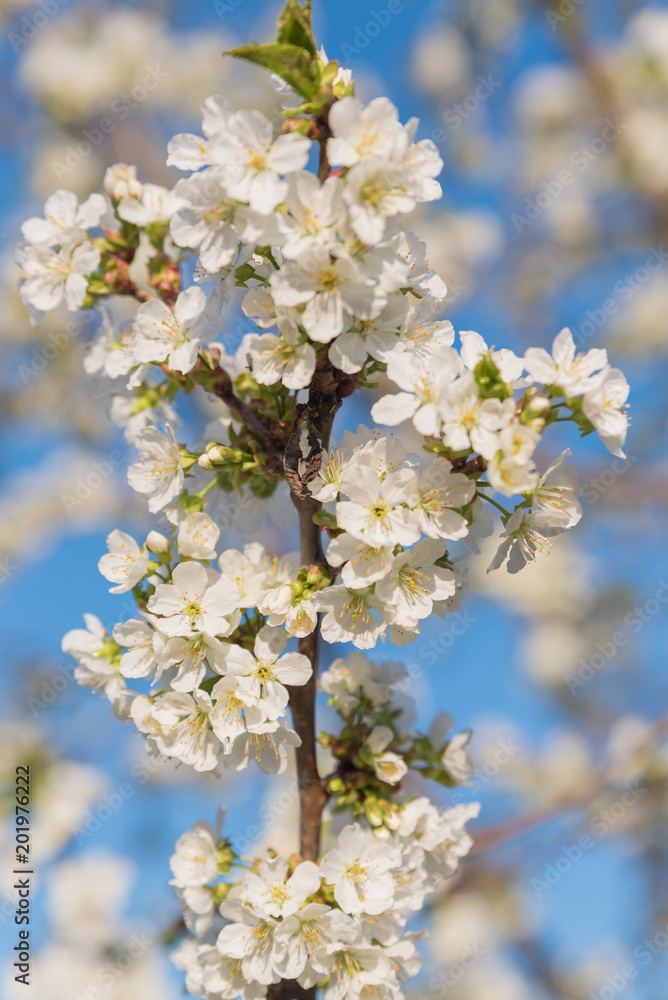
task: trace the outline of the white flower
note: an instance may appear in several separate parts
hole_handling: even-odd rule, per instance
[[[246,705],[237,697],[238,679],[230,674],[217,681],[212,690],[213,708],[210,714],[210,719],[213,730],[223,744],[225,753],[229,753],[236,738],[246,733],[252,712],[245,713]],[[261,713],[256,713],[261,721],[259,725],[252,727],[252,731],[269,731],[273,726],[262,724]]]
[[[381,601],[369,593],[353,591],[344,586],[332,586],[314,595],[313,601],[315,608],[326,612],[321,624],[321,633],[324,640],[329,643],[344,642],[351,642],[358,648],[363,649],[372,648],[380,636],[385,632],[388,622],[386,608]]]
[[[108,167],[105,172],[103,183],[104,190],[110,197],[118,201],[125,197],[141,198],[142,185],[137,179],[137,166],[118,163]]]
[[[159,627],[167,636],[191,636],[196,633],[203,633],[209,636],[226,635],[232,630],[229,618],[238,608],[236,588],[227,580],[194,560],[175,565],[172,574],[172,584],[159,584],[148,602],[147,609],[153,616],[159,616]]]
[[[400,259],[406,264],[408,269],[404,283],[410,284],[423,298],[428,297],[436,307],[440,307],[447,295],[447,285],[430,266],[427,257],[427,245],[413,233],[401,231],[388,241],[388,245]]]
[[[221,165],[227,187],[234,198],[249,204],[251,209],[262,214],[269,214],[284,199],[287,192],[287,183],[278,177],[302,169],[306,166],[312,141],[296,133],[282,134],[273,142],[271,123],[261,112],[254,110],[236,112],[227,121],[224,130],[217,134],[215,144],[215,162]]]
[[[398,852],[387,843],[377,842],[367,845],[365,834],[357,823],[344,828],[338,837],[338,845],[325,854],[320,864],[321,871],[325,884],[334,885],[334,898],[344,913],[353,914],[367,913],[378,914],[391,908],[394,892],[394,881],[389,871],[398,864]]]
[[[179,522],[177,541],[177,547],[180,554],[193,559],[211,560],[216,558],[216,545],[220,536],[220,529],[210,516],[204,512],[194,512],[183,517]]]
[[[388,98],[382,97],[372,100],[367,107],[354,97],[344,97],[330,108],[329,124],[333,137],[327,141],[327,152],[330,163],[353,166],[362,159],[373,157],[380,160],[395,160],[403,156],[408,144],[408,138],[399,122],[397,109]]]
[[[232,263],[237,255],[239,242],[248,218],[248,210],[242,206],[230,195],[218,170],[214,168],[203,173],[178,181],[173,193],[184,203],[170,220],[170,235],[177,246],[198,249],[201,266],[211,273],[216,272]]]
[[[420,620],[427,618],[432,612],[434,601],[446,600],[454,595],[456,587],[454,575],[451,570],[433,564],[443,553],[443,546],[437,541],[426,539],[413,546],[412,550],[399,553],[394,557],[392,571],[376,585],[376,593],[380,599],[393,607],[395,623],[408,628],[415,628]]]
[[[97,227],[108,207],[105,197],[100,194],[93,194],[79,206],[77,197],[74,193],[61,189],[50,195],[44,206],[45,218],[35,217],[27,220],[21,227],[22,234],[29,243],[46,247],[61,246],[75,239],[79,242],[84,238],[87,230]]]
[[[258,605],[266,592],[277,585],[279,578],[271,574],[269,561],[262,546],[257,543],[250,543],[244,547],[243,553],[234,549],[224,550],[219,559],[219,567],[222,575],[237,586],[239,608],[244,609]],[[276,573],[281,573],[277,560]]]
[[[504,531],[501,536],[503,540],[487,571],[499,568],[508,558],[507,569],[512,574],[518,573],[527,563],[534,561],[537,555],[552,548],[550,538],[563,532],[564,528],[556,511],[540,510],[533,512],[519,506],[508,520]]]
[[[403,172],[393,163],[382,159],[368,158],[352,168],[346,178],[345,198],[349,211],[351,225],[358,236],[367,244],[375,244],[381,242],[385,234],[386,220],[400,213],[412,211],[415,206],[415,201],[405,190]]]
[[[540,439],[538,434],[530,428],[515,419],[498,434],[496,445],[498,450],[488,465],[488,478],[491,485],[500,493],[507,496],[533,491],[539,478],[532,460],[533,453]]]
[[[257,915],[251,906],[244,905],[239,899],[225,901],[221,906],[221,914],[231,922],[220,931],[216,944],[217,949],[224,957],[241,960],[241,969],[246,980],[266,986],[279,981],[280,977],[274,972],[273,965],[274,944],[273,937],[278,921],[270,916],[262,917]]]
[[[329,176],[322,186],[316,176],[306,171],[288,175],[285,199],[288,214],[278,220],[284,235],[281,250],[284,257],[295,259],[318,245],[331,250],[337,243],[336,229],[345,219],[345,211],[342,204],[343,184],[339,177]]]
[[[249,981],[243,976],[241,959],[231,958],[220,953],[217,948],[211,948],[205,945],[199,949],[198,959],[201,964],[201,974],[199,967],[192,977],[192,965],[186,980],[186,985],[190,993],[202,995],[206,992],[209,996],[238,997],[242,1000],[265,1000],[268,988],[255,981]]]
[[[452,465],[446,458],[438,457],[420,474],[418,485],[419,501],[414,511],[420,531],[432,538],[457,539],[464,537],[470,530],[465,518],[453,508],[460,508],[471,502],[475,494],[475,485],[466,475],[452,472]]]
[[[312,600],[303,600],[289,608],[286,612],[284,625],[287,634],[301,638],[312,633],[315,629],[317,625],[317,610],[313,605]],[[274,624],[271,620],[268,624]]]
[[[100,252],[92,243],[86,242],[78,245],[66,244],[57,252],[43,246],[34,246],[28,243],[19,245],[15,251],[14,258],[21,272],[20,296],[22,301],[36,310],[43,312],[56,308],[64,298],[67,308],[71,311],[77,311],[84,302],[88,285],[87,277],[100,265]]]
[[[629,392],[628,382],[620,370],[615,368],[606,368],[584,394],[582,405],[585,415],[595,427],[602,441],[612,454],[624,458],[623,446],[625,442],[628,426],[628,417],[624,408]]]
[[[116,529],[109,534],[107,538],[108,554],[101,557],[98,563],[98,568],[101,574],[108,580],[115,583],[115,587],[110,588],[110,593],[124,593],[131,590],[146,575],[149,559],[149,552],[144,548],[140,548],[133,537]]]
[[[375,728],[364,742],[364,749],[370,752],[373,756],[373,763],[375,774],[380,780],[390,784],[396,784],[408,773],[408,768],[403,758],[391,751],[386,750],[394,738],[394,733],[387,727],[380,726]]]
[[[270,333],[259,335],[252,335],[247,339],[246,350],[251,355],[253,376],[260,385],[272,385],[280,381],[286,388],[293,389],[306,388],[310,383],[315,370],[316,356],[313,346],[308,343],[299,343],[303,338],[295,324],[283,323],[280,338]]]
[[[149,510],[155,513],[181,493],[184,483],[184,474],[181,464],[181,454],[171,426],[167,425],[167,436],[163,435],[154,427],[149,427],[136,438],[135,445],[142,456],[142,460],[130,466],[127,475],[129,484],[134,490],[147,496]]]
[[[555,512],[559,520],[567,528],[572,527],[579,522],[582,516],[582,508],[577,498],[580,494],[577,470],[574,466],[566,464],[566,458],[571,455],[570,449],[566,449],[549,467],[536,485],[533,496],[532,510],[543,510]]]
[[[174,877],[170,883],[180,888],[191,886],[200,887],[215,879],[218,873],[217,855],[217,833],[207,822],[199,821],[180,837],[175,846],[175,853],[170,860],[170,866]]]
[[[445,444],[456,451],[466,450],[470,447],[487,459],[491,459],[498,450],[498,441],[497,432],[507,426],[514,416],[515,403],[512,397],[502,401],[497,398],[480,399],[477,385],[472,374],[467,373],[455,382],[442,396],[440,410],[443,420],[442,436]]]
[[[130,194],[129,192],[122,197],[117,207],[117,214],[124,220],[139,227],[145,227],[151,223],[170,219],[181,206],[182,202],[173,191],[159,185],[147,183],[141,186],[141,192]]]
[[[163,637],[158,654],[161,671],[175,666],[179,668],[176,676],[171,679],[170,684],[173,690],[190,692],[196,689],[205,676],[207,664],[217,673],[223,673],[225,646],[210,635],[200,634],[193,637],[181,636]],[[231,616],[231,622],[237,621],[237,614]],[[162,619],[152,618],[154,622],[160,624]]]
[[[525,352],[524,362],[526,370],[535,381],[547,385],[555,385],[561,388],[566,396],[576,396],[581,395],[593,387],[592,375],[607,365],[607,352],[603,349],[592,349],[585,353],[577,353],[571,332],[565,327],[554,340],[551,355],[543,348],[530,348]]]
[[[78,661],[73,677],[78,683],[95,691],[102,691],[110,702],[113,714],[119,718],[126,718],[131,698],[127,693],[125,682],[117,667],[112,664],[105,649],[108,640],[105,628],[97,617],[91,614],[84,614],[86,629],[75,629],[68,632],[63,638],[61,647],[64,652],[74,657]]]
[[[504,382],[509,383],[514,383],[521,379],[524,369],[524,361],[508,349],[491,350],[480,334],[473,331],[460,331],[461,348],[460,352],[462,360],[467,369],[473,371],[481,360],[489,354],[496,365]]]
[[[343,479],[342,491],[350,500],[337,502],[336,509],[337,524],[355,538],[374,548],[397,544],[410,545],[417,541],[420,533],[414,515],[406,506],[415,507],[418,501],[417,487],[418,477],[413,469],[403,468],[387,474],[381,481],[375,469],[367,466],[349,469]]]
[[[157,663],[158,654],[165,639],[142,619],[134,618],[122,624],[117,624],[113,630],[113,638],[120,645],[127,648],[120,661],[120,673],[125,677],[147,677],[152,674]]]
[[[390,662],[380,664],[369,661],[364,654],[353,650],[345,659],[338,659],[320,676],[320,685],[323,690],[331,694],[333,703],[338,712],[345,716],[358,705],[361,689],[373,707],[378,707],[390,701],[393,693],[393,686],[406,678],[406,672],[402,665]]]
[[[153,737],[160,752],[168,756],[178,758],[198,771],[211,771],[218,765],[221,749],[220,742],[209,727],[209,717],[212,707],[210,696],[203,691],[198,691],[192,695],[180,692],[170,692],[156,699],[151,710],[152,721],[158,730],[147,729]]]
[[[288,863],[282,858],[278,857],[260,862],[257,873],[253,872],[246,875],[242,888],[243,894],[256,913],[262,916],[287,917],[300,910],[307,898],[317,892],[321,883],[320,869],[312,862],[306,861],[297,865],[292,873],[288,878],[289,868]]]
[[[286,634],[279,629],[264,625],[255,638],[254,654],[239,648],[233,662],[228,663],[228,669],[239,679],[236,695],[247,707],[260,709],[264,718],[274,721],[284,714],[289,700],[289,693],[284,685],[299,686],[306,684],[312,674],[312,665],[307,657],[299,653],[288,653],[281,656],[287,642]]]
[[[333,567],[342,566],[341,577],[343,584],[351,590],[366,589],[389,573],[393,563],[393,547],[389,545],[378,548],[374,548],[345,532],[330,541],[327,550],[327,561]]]
[[[202,167],[210,165],[215,162],[216,137],[223,133],[234,112],[230,108],[223,97],[215,95],[207,98],[201,106],[204,137],[183,133],[174,136],[168,143],[168,152],[167,165],[176,167],[182,170],[197,170]]]
[[[406,189],[416,202],[426,202],[440,199],[442,195],[441,185],[436,180],[443,168],[443,161],[434,142],[428,139],[424,139],[416,143],[412,142],[401,161],[405,179]],[[417,119],[413,119],[406,127],[409,139],[413,139],[418,123]]]
[[[340,491],[343,476],[354,460],[353,453],[332,446],[328,452],[323,454],[323,460],[317,475],[308,485],[309,491],[314,498],[324,503],[337,499]]]
[[[427,436],[439,436],[442,420],[442,398],[456,389],[463,380],[453,381],[461,370],[461,360],[456,351],[446,345],[424,355],[417,352],[393,354],[389,358],[387,376],[404,391],[394,395],[387,395],[378,400],[371,409],[372,418],[379,423],[393,427],[410,418],[418,432]]]
[[[457,734],[453,735],[442,755],[441,762],[444,768],[455,781],[462,783],[468,781],[474,770],[474,762],[466,750],[473,734],[470,729]]]
[[[392,967],[388,959],[379,947],[365,947],[361,944],[351,943],[334,952],[334,960],[326,993],[327,1000],[392,1000],[402,995],[390,987],[395,985]]]
[[[274,966],[277,973],[284,979],[299,979],[301,985],[308,988],[324,978],[334,962],[329,953],[333,943],[339,943],[336,936],[336,927],[343,914],[338,910],[334,910],[325,904],[309,903],[291,915],[283,918],[274,935],[276,950],[274,958]]]
[[[207,343],[215,329],[212,318],[208,313],[206,296],[200,287],[192,286],[178,295],[173,311],[157,299],[142,304],[137,311],[134,324],[135,335],[134,356],[141,362],[166,362],[173,370],[184,373],[191,371],[196,362],[200,343]]]
[[[360,269],[351,261],[339,258],[333,260],[327,250],[321,247],[316,247],[301,256],[296,262],[286,264],[271,275],[270,281],[273,298],[276,304],[290,307],[305,305],[300,321],[310,338],[316,342],[327,343],[343,332],[350,323],[352,317],[371,319],[380,312],[387,299],[386,293],[379,286],[365,277]]]
[[[246,732],[236,738],[229,753],[224,758],[224,765],[239,770],[245,769],[253,757],[262,771],[272,774],[283,773],[287,766],[287,747],[297,747],[301,745],[301,740],[295,732],[287,728],[284,722],[273,723],[271,730],[261,733]]]
[[[448,713],[440,712],[435,718],[429,728],[427,736],[435,750],[443,749],[441,760],[442,765],[455,781],[466,782],[474,772],[474,763],[466,749],[473,735],[472,730],[466,730],[461,733],[452,735],[448,741],[447,737],[454,725],[453,719]]]
[[[393,349],[397,349],[400,343],[399,332],[406,320],[409,308],[406,296],[399,291],[390,295],[379,315],[369,320],[355,319],[353,325],[334,340],[329,349],[328,356],[334,366],[347,373],[354,373],[361,370],[369,356],[385,362]]]

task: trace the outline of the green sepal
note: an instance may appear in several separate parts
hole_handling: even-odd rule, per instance
[[[566,397],[566,404],[572,411],[572,419],[579,429],[583,437],[593,432],[595,428],[584,412],[582,404],[582,397]]]
[[[491,353],[486,353],[474,368],[474,375],[481,398],[497,398],[502,400],[511,397],[512,393],[502,378],[498,367],[492,358]]]

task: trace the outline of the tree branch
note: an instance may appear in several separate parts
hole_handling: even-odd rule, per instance
[[[222,400],[236,417],[249,431],[269,457],[272,471],[283,474],[283,468],[282,455],[276,447],[272,439],[270,431],[261,423],[252,411],[234,392],[230,376],[218,365],[213,372],[210,389],[218,398]]]
[[[471,854],[477,854],[497,847],[520,836],[556,816],[561,812],[587,802],[613,782],[618,771],[643,752],[653,747],[657,742],[668,734],[668,713],[654,724],[643,739],[629,752],[607,761],[593,773],[591,777],[576,787],[550,801],[541,804],[508,822],[477,832],[474,836],[474,844]]]

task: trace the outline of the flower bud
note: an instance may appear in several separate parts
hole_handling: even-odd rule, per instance
[[[146,539],[146,546],[149,551],[159,556],[166,554],[170,551],[170,542],[168,538],[159,532],[151,529]]]
[[[544,415],[550,408],[550,402],[548,398],[543,396],[537,395],[532,398],[529,403],[528,407],[534,415]]]

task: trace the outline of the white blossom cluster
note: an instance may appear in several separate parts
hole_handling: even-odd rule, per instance
[[[535,457],[543,433],[554,420],[573,420],[585,434],[595,429],[613,454],[623,454],[628,384],[601,349],[578,355],[569,330],[560,332],[550,352],[530,348],[523,357],[489,346],[476,331],[456,332],[441,316],[448,289],[427,262],[424,243],[403,228],[403,213],[440,197],[441,158],[431,140],[415,141],[417,120],[404,125],[386,97],[363,104],[352,95],[352,78],[321,54],[311,120],[291,118],[280,136],[258,110],[234,111],[217,95],[202,104],[202,135],[178,134],[169,142],[167,163],[187,173],[172,190],[140,181],[132,165],[117,164],[106,171],[104,191],[79,205],[74,195],[60,190],[47,201],[44,218],[27,221],[17,253],[23,301],[39,315],[64,301],[69,309],[100,307],[102,322],[89,348],[85,369],[109,392],[109,414],[139,454],[128,470],[128,483],[168,527],[150,532],[143,543],[116,529],[98,566],[115,594],[132,594],[138,611],[109,630],[93,615],[63,638],[63,649],[77,659],[77,682],[106,695],[115,714],[143,734],[149,754],[174,758],[201,772],[246,768],[252,757],[266,773],[282,773],[302,737],[287,725],[292,690],[314,682],[312,658],[294,647],[318,629],[326,643],[349,643],[358,648],[320,678],[342,722],[337,734],[319,733],[336,766],[322,785],[352,821],[323,856],[241,860],[218,831],[201,822],[181,837],[171,865],[190,935],[176,953],[196,996],[259,1000],[282,979],[322,988],[328,1000],[402,998],[402,981],[418,973],[417,935],[405,927],[471,847],[464,823],[477,815],[477,804],[441,810],[401,784],[411,768],[447,787],[470,780],[469,731],[452,735],[453,719],[441,712],[425,736],[413,730],[413,702],[403,694],[404,671],[395,664],[371,664],[361,652],[387,641],[399,646],[414,641],[424,620],[456,609],[467,577],[457,547],[491,531],[486,502],[503,511],[502,541],[490,567],[515,573],[581,518],[577,477],[564,452],[541,476]],[[313,559],[270,556],[256,540],[242,549],[225,548],[215,501],[232,492],[262,508],[287,495],[319,528]],[[319,420],[377,374],[398,389],[376,398],[370,413],[377,425],[395,426],[410,421],[422,455],[410,454],[396,435],[361,426],[333,446]],[[180,443],[176,396],[198,388],[218,400],[220,414],[197,443]],[[242,340],[231,344],[222,317],[241,292]],[[299,34],[309,11],[290,1],[284,15]],[[315,144],[319,140],[319,175],[308,170]],[[511,513],[490,494],[518,498]],[[223,881],[234,865],[244,869],[240,882]]]
[[[462,805],[440,811],[425,798],[416,798],[404,807],[401,822],[392,838],[381,842],[355,824],[346,826],[318,864],[307,861],[296,863],[280,857],[265,857],[233,888],[219,881],[221,852],[220,832],[200,821],[179,839],[171,863],[175,885],[182,897],[186,923],[191,932],[173,958],[186,972],[186,986],[194,996],[263,1000],[270,986],[287,978],[306,988],[321,984],[326,1000],[402,998],[404,982],[419,972],[421,962],[415,945],[423,935],[405,930],[408,919],[422,908],[426,898],[457,870],[459,859],[468,853],[472,842],[464,824],[478,814],[478,804]]]
[[[225,766],[243,769],[253,756],[262,770],[276,774],[287,766],[287,747],[299,745],[298,736],[284,724],[288,698],[286,685],[303,686],[312,674],[311,664],[303,654],[285,651],[287,633],[272,622],[286,623],[286,612],[272,610],[283,606],[296,572],[288,560],[269,560],[260,544],[248,544],[243,551],[227,550],[220,556],[220,573],[191,557],[175,564],[168,575],[165,563],[157,564],[153,553],[170,551],[169,539],[153,531],[142,548],[129,534],[115,530],[108,538],[109,553],[100,559],[100,572],[115,585],[110,592],[124,594],[147,576],[153,591],[141,616],[116,625],[109,639],[101,622],[93,615],[85,615],[87,629],[72,630],[63,638],[63,649],[77,658],[76,680],[104,693],[118,717],[132,720],[146,738],[149,752],[176,758],[200,771],[215,769],[221,759]],[[208,548],[220,532],[206,513],[186,517],[179,530],[177,545],[181,554],[215,556]],[[245,646],[227,640],[251,610],[256,613],[256,628],[246,634]],[[161,688],[151,696],[127,690],[126,679],[142,678]],[[268,624],[257,625],[256,607],[263,609]]]

